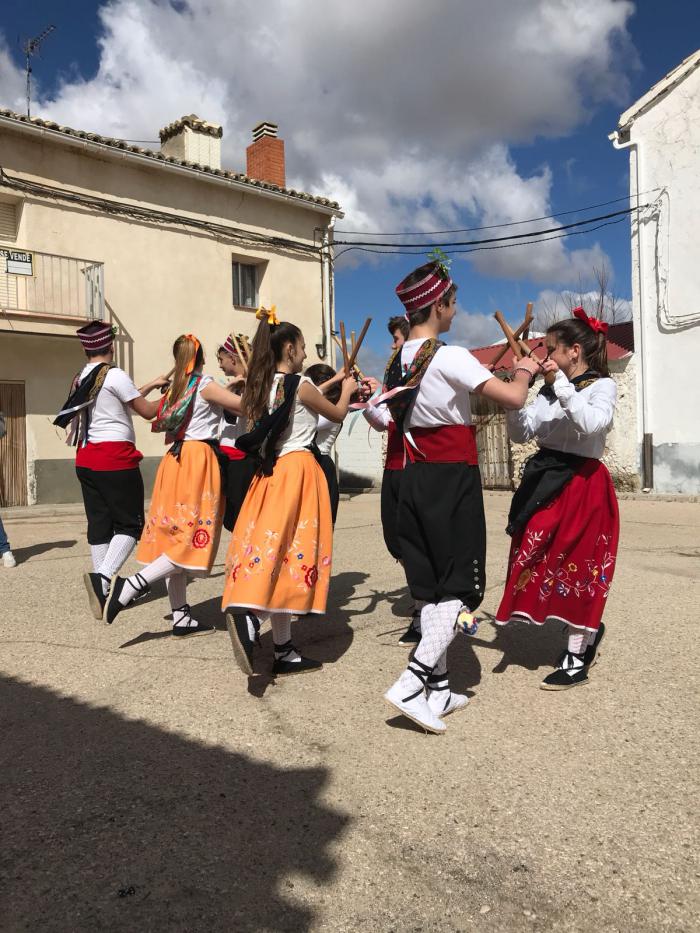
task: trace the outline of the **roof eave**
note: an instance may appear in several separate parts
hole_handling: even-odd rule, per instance
[[[653,106],[684,80],[700,65],[700,50],[698,50],[680,63],[659,81],[654,84],[648,91],[625,111],[621,115],[618,122],[617,132],[621,133],[629,130],[634,121]]]
[[[129,160],[149,168],[162,168],[194,178],[200,181],[216,183],[246,194],[259,195],[266,198],[341,219],[345,216],[342,210],[310,200],[284,193],[252,182],[243,182],[233,178],[218,175],[188,166],[117,148],[101,142],[86,139],[56,130],[13,119],[4,115],[0,115],[0,125],[25,134],[49,138],[53,142],[97,152],[101,155],[114,161]]]

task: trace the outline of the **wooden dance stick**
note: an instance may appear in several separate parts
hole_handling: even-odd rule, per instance
[[[350,336],[350,347],[351,353],[354,353],[356,342],[356,332],[352,329]]]
[[[240,359],[244,370],[244,373],[247,377],[248,371],[248,365],[247,361],[246,356],[243,351],[241,343],[235,333],[232,332],[231,335],[235,348]]]
[[[352,367],[362,382],[367,378],[366,377],[356,364]],[[334,333],[331,335],[334,342],[338,348],[342,353],[342,345],[337,335]]]
[[[346,376],[350,376],[350,367],[347,349],[347,340],[344,322],[340,321],[339,325],[342,355],[345,374]]]
[[[533,302],[528,302],[526,306],[526,311],[525,318],[523,326],[524,328],[519,336],[525,341],[527,341],[529,334],[529,328],[530,324],[533,319],[533,315],[532,311],[533,307]]]
[[[170,387],[170,381],[175,371],[175,367],[173,367],[165,376],[166,379],[168,379],[168,383],[160,388],[161,395],[166,393]]]
[[[500,326],[506,338],[516,360],[520,360],[522,358],[523,354],[522,350],[508,323],[506,322],[502,312],[496,310],[494,317]]]
[[[370,317],[366,319],[358,339],[353,348],[351,357],[348,365],[352,368],[358,353],[372,320],[372,318]]]
[[[531,313],[532,303],[528,303],[526,315],[524,322],[520,326],[514,333],[513,336],[517,339],[525,335],[533,318]],[[499,350],[489,365],[495,367],[505,354],[509,346],[508,342],[504,347]]]

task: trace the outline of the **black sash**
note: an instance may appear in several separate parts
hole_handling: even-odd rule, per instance
[[[388,408],[399,433],[403,433],[403,423],[409,407],[417,392],[423,377],[438,350],[445,344],[441,341],[433,338],[426,338],[419,348],[406,372],[403,372],[401,347],[396,351],[390,359],[387,365],[384,381],[386,389],[390,390],[400,386],[407,386],[408,390],[398,394],[386,402]]]
[[[526,462],[520,485],[514,495],[511,503],[506,531],[511,536],[518,534],[525,526],[534,513],[554,499],[573,477],[588,458],[547,448],[542,448]]]
[[[264,414],[251,430],[237,439],[236,446],[250,456],[254,457],[257,461],[257,473],[266,476],[272,475],[276,456],[275,444],[289,423],[299,383],[301,378],[299,374],[285,374],[283,379],[284,391],[284,397],[282,403],[271,413]]]

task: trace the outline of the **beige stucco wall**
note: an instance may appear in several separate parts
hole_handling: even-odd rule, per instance
[[[315,348],[322,332],[322,278],[319,258],[267,247],[244,247],[202,231],[123,218],[56,201],[24,197],[16,247],[104,262],[106,316],[120,327],[117,359],[139,385],[170,368],[172,340],[185,331],[197,334],[206,351],[208,372],[218,373],[215,350],[231,329],[252,335],[256,324],[253,311],[232,306],[232,259],[260,263],[259,300],[267,306],[275,304],[280,317],[298,323],[305,335],[310,363],[317,360]],[[126,159],[89,156],[78,144],[64,145],[30,139],[15,132],[0,131],[0,163],[9,175],[209,220],[314,242],[314,228],[328,225],[327,214],[202,180],[171,173],[158,164],[133,166]],[[27,387],[27,426],[30,478],[35,460],[72,459],[72,452],[59,441],[49,417],[65,398],[69,382],[82,360],[78,342],[16,335],[20,332],[70,334],[78,326],[0,315],[0,379],[24,379]],[[149,426],[137,419],[137,444],[146,457],[159,457],[163,451],[162,436],[150,434]]]

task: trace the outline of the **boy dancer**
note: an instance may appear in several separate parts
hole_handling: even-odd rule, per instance
[[[145,396],[154,389],[167,384],[165,377],[160,377],[137,389],[130,377],[114,364],[114,333],[111,324],[93,321],[76,331],[87,357],[86,365],[74,378],[69,396],[53,423],[61,428],[71,426],[68,441],[76,446],[76,472],[80,482],[88,525],[87,534],[94,571],[83,575],[91,610],[96,619],[101,619],[111,580],[118,572],[133,550],[144,524],[144,488],[139,466],[142,455],[136,448],[132,411],[147,419],[154,417],[159,403],[146,401]]]
[[[398,539],[409,586],[414,599],[425,601],[421,610],[422,638],[406,670],[384,696],[387,702],[431,733],[445,732],[441,717],[468,704],[467,697],[450,693],[446,664],[446,651],[460,627],[473,632],[472,612],[482,602],[485,584],[485,521],[474,429],[471,425],[470,392],[476,391],[508,408],[519,408],[525,403],[531,374],[537,373],[539,363],[526,358],[520,361],[512,383],[506,383],[496,378],[463,347],[444,345],[437,337],[449,330],[456,311],[456,289],[443,262],[431,262],[412,272],[395,290],[405,308],[410,327],[409,339],[390,359],[384,381],[389,391],[396,390],[387,403],[403,441],[407,459],[399,496]]]

